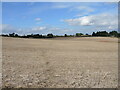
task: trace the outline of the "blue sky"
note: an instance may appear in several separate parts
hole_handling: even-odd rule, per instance
[[[85,34],[87,33],[91,34],[94,31],[98,31],[107,30],[105,31],[117,30],[118,22],[118,5],[117,3],[113,3],[91,2],[92,3],[84,2],[40,2],[3,2],[2,5],[2,32],[5,33],[10,33],[14,32],[20,34],[29,34],[34,33],[44,34],[51,33],[59,35],[67,34],[74,34],[80,32]]]

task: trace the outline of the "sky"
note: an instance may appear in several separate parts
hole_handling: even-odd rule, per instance
[[[0,27],[2,27],[2,33],[6,34],[15,32],[21,35],[28,34],[45,34],[52,33],[56,35],[72,34],[70,35],[72,35],[76,33],[82,33],[87,34],[85,33],[91,34],[92,32],[103,31],[105,30],[106,31],[118,30],[118,3],[112,2],[3,2],[2,5],[2,24],[0,24]]]

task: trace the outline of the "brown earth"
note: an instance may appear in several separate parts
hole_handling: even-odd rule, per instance
[[[43,39],[33,39],[13,38],[3,37],[2,40],[2,63],[3,83],[3,87],[10,87],[21,88],[19,87],[28,88],[39,88],[43,87],[50,88],[82,88],[101,88],[105,87],[110,88],[117,87],[118,81],[118,39],[116,38],[104,37],[89,37],[69,38],[65,38]]]

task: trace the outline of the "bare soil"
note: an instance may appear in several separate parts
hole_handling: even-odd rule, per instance
[[[117,87],[118,83],[118,39],[116,38],[104,37],[85,37],[65,38],[43,39],[32,39],[16,38],[2,37],[2,69],[3,77],[2,75],[3,83],[3,89],[4,87],[25,88],[75,88],[113,88]]]

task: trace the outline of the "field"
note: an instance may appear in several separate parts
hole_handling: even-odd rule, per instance
[[[2,63],[3,83],[3,87],[28,88],[64,88],[96,88],[102,88],[104,87],[109,88],[113,88],[117,87],[118,81],[118,39],[116,38],[104,37],[84,37],[64,38],[42,39],[31,39],[2,37],[2,59],[3,59]]]

